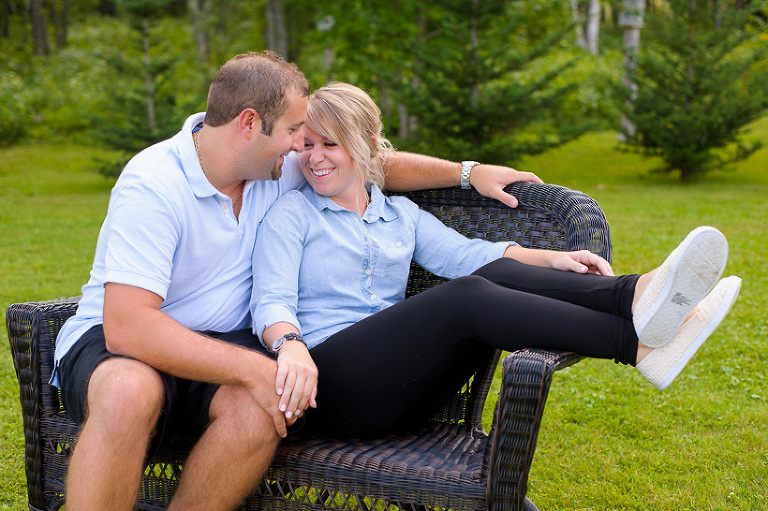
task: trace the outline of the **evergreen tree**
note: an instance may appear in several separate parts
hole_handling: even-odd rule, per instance
[[[127,17],[130,28],[130,44],[125,47],[103,52],[100,56],[115,73],[118,78],[116,82],[108,85],[113,91],[109,108],[103,112],[92,112],[94,134],[111,147],[125,151],[125,156],[114,161],[100,161],[100,172],[107,176],[117,176],[128,159],[136,152],[173,134],[178,128],[179,118],[183,119],[177,100],[177,93],[172,86],[165,87],[171,78],[173,67],[179,59],[178,54],[165,52],[158,47],[162,41],[155,29],[156,21],[168,12],[172,0],[117,0],[118,9]]]
[[[558,110],[568,93],[576,88],[577,84],[555,85],[555,81],[574,61],[549,67],[539,65],[541,57],[548,55],[566,34],[572,34],[572,26],[563,23],[560,31],[543,36],[530,30],[526,10],[530,8],[530,2],[510,2],[506,0],[447,0],[423,13],[426,17],[420,34],[415,40],[407,42],[414,57],[405,77],[410,77],[402,89],[411,92],[404,99],[416,121],[410,139],[401,143],[406,149],[436,153],[448,159],[476,159],[484,162],[506,164],[525,154],[540,152],[571,139],[587,130],[587,125],[575,126],[558,118]]]
[[[760,143],[745,145],[741,138],[747,124],[761,116],[768,108],[768,46],[758,38],[764,27],[764,18],[759,15],[765,2],[753,1],[742,8],[717,0],[668,0],[668,10],[648,15],[646,32],[649,36],[638,57],[634,82],[637,86],[636,93],[626,87],[616,86],[618,103],[635,127],[635,134],[622,130],[625,137],[624,148],[662,157],[665,172],[679,171],[682,180],[744,159],[760,147]]]

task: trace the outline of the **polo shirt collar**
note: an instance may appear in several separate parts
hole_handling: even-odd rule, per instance
[[[195,126],[202,123],[205,117],[205,112],[194,114],[187,118],[179,135],[177,145],[177,149],[181,162],[184,173],[191,188],[196,197],[201,198],[215,196],[218,192],[214,186],[208,181],[202,169],[194,143],[192,135],[192,131]]]

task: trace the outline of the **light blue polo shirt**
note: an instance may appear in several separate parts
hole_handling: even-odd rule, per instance
[[[249,303],[252,285],[252,257],[258,226],[269,208],[281,195],[304,184],[296,153],[290,153],[283,165],[283,177],[277,181],[248,181],[244,189],[239,220],[233,214],[231,199],[217,190],[203,174],[192,139],[192,129],[204,120],[204,112],[188,117],[178,135],[141,151],[127,164],[112,191],[107,215],[99,233],[95,257],[89,281],[82,289],[82,297],[76,314],[65,323],[58,336],[55,356],[56,364],[88,329],[103,322],[104,285],[109,282],[132,285],[151,291],[163,298],[161,310],[189,329],[225,332],[250,326]],[[59,385],[55,371],[50,382]]]

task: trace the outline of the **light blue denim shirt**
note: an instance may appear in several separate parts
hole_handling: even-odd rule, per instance
[[[284,195],[272,206],[260,226],[253,257],[254,286],[250,305],[254,333],[260,336],[265,328],[279,322],[289,322],[301,332],[308,346],[312,348],[336,332],[404,299],[411,259],[429,271],[449,279],[467,275],[483,265],[500,257],[511,242],[496,243],[469,239],[444,225],[435,217],[404,197],[386,196],[374,185],[371,190],[371,202],[362,218],[356,213],[342,208],[326,197],[316,194],[309,185]]]

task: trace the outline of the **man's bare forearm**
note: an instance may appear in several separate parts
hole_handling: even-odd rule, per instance
[[[404,152],[394,152],[387,157],[386,170],[386,188],[392,191],[409,191],[430,188],[440,188],[460,185],[461,164],[430,156]]]
[[[386,186],[389,190],[398,192],[432,188],[443,188],[461,184],[462,164],[434,157],[410,153],[394,152],[387,157],[386,169]],[[533,173],[518,171],[510,167],[484,164],[478,164],[470,169],[469,183],[485,196],[494,198],[511,207],[516,207],[518,203],[516,198],[503,191],[505,186],[515,182],[531,182],[542,183],[541,179]]]

